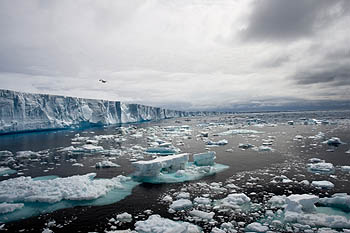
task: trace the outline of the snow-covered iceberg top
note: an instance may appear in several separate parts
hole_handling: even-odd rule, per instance
[[[28,177],[21,177],[9,179],[0,182],[0,204],[4,214],[0,214],[0,222],[5,222],[53,211],[59,209],[71,207],[79,205],[104,205],[114,203],[122,199],[131,194],[131,190],[139,183],[132,181],[131,178],[120,175],[110,179],[95,179],[96,173],[90,173],[85,175],[77,175],[65,178],[51,177],[34,178]]]
[[[41,94],[35,94],[18,92],[7,90],[0,90],[0,134],[51,129],[59,129],[73,127],[78,127],[92,125],[108,125],[122,123],[139,122],[151,120],[158,120],[167,118],[189,116],[189,112],[178,111],[136,104],[129,104],[116,101],[112,101],[80,98]]]

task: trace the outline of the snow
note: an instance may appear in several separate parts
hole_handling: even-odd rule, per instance
[[[137,221],[135,224],[135,230],[139,233],[193,233],[199,233],[201,232],[200,228],[192,224],[185,222],[176,222],[169,219],[163,218],[159,215],[151,215],[147,220],[143,221]]]
[[[198,166],[209,166],[214,165],[216,157],[216,153],[213,151],[208,151],[208,152],[196,154],[193,155],[194,164]]]
[[[2,214],[12,212],[18,209],[19,209],[23,208],[24,204],[22,203],[9,203],[3,202],[5,203],[0,203],[0,214]]]
[[[122,123],[139,122],[151,120],[157,120],[174,117],[189,116],[188,112],[170,110],[161,108],[135,104],[129,104],[113,101],[90,99],[41,94],[35,94],[18,92],[7,90],[0,90],[0,103],[1,107],[0,116],[0,134],[9,133],[50,129],[59,129],[95,125],[108,125]]]
[[[170,205],[170,207],[169,208],[177,211],[180,210],[191,208],[193,205],[191,201],[192,200],[184,199],[180,199],[175,201]]]
[[[120,167],[120,165],[114,163],[108,160],[106,160],[96,163],[95,167],[98,168],[107,168],[116,167]]]
[[[133,162],[133,165],[136,169],[136,173],[135,171],[134,176],[145,177],[152,177],[159,176],[162,170],[164,171],[165,170],[169,172],[175,172],[178,170],[184,169],[185,168],[185,164],[188,162],[189,156],[187,153],[183,153],[185,154],[172,155],[164,157],[160,157],[153,160]]]
[[[334,188],[334,184],[329,181],[313,181],[312,180],[311,185],[318,188],[330,189]]]

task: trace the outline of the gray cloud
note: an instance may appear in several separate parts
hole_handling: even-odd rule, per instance
[[[328,68],[326,64],[325,67],[321,68],[317,70],[312,70],[312,68],[310,68],[310,70],[298,73],[292,77],[296,80],[297,84],[306,85],[313,84],[334,85],[339,86],[346,85],[350,85],[350,64],[346,64],[348,65],[334,66],[328,65]]]
[[[329,0],[294,0],[290,1],[270,0],[258,0],[254,2],[252,11],[248,21],[248,27],[243,33],[244,39],[253,40],[271,40],[275,41],[292,40],[307,37],[322,29],[333,22],[338,18],[349,13],[350,2],[345,0],[327,1]]]

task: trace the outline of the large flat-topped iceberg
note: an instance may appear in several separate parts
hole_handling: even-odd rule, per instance
[[[17,132],[53,129],[59,129],[73,127],[78,127],[92,125],[108,125],[122,123],[140,122],[151,120],[157,120],[174,117],[189,116],[188,112],[169,110],[161,108],[148,106],[137,104],[129,104],[116,101],[98,100],[42,94],[38,94],[24,93],[7,90],[0,90],[0,134]]]

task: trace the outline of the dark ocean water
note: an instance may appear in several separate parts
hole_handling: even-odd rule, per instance
[[[107,156],[102,153],[73,154],[60,152],[58,150],[72,145],[72,138],[78,136],[92,138],[97,135],[115,135],[120,133],[120,128],[114,126],[73,130],[51,131],[0,136],[0,151],[7,150],[14,152],[28,150],[42,153],[46,156],[37,160],[19,160],[16,165],[21,165],[17,169],[21,176],[37,177],[53,175],[63,177],[86,174],[92,172],[97,173],[97,178],[110,178],[120,175],[130,175],[134,170],[130,158],[134,156],[132,151],[128,150],[134,146],[139,145],[147,148],[148,136],[152,135],[150,128],[154,128],[157,133],[162,127],[173,126],[189,125],[191,130],[190,136],[173,138],[173,145],[185,152],[192,154],[206,151],[206,146],[202,138],[195,136],[204,131],[209,132],[209,139],[215,141],[226,139],[229,143],[223,146],[209,148],[217,155],[216,163],[228,165],[229,169],[211,176],[206,177],[200,180],[174,184],[142,184],[137,186],[132,190],[132,194],[119,202],[103,206],[85,206],[59,210],[54,212],[13,222],[6,223],[5,228],[10,232],[41,232],[47,222],[54,219],[57,225],[51,229],[55,232],[102,232],[111,227],[108,220],[120,213],[127,212],[138,218],[131,223],[122,225],[119,229],[125,229],[132,228],[136,220],[147,219],[147,214],[142,213],[146,210],[152,210],[153,214],[159,214],[164,217],[185,220],[184,216],[180,214],[169,214],[167,205],[158,201],[166,194],[170,194],[185,188],[190,191],[191,185],[201,182],[209,183],[216,182],[224,182],[235,177],[237,185],[243,187],[243,191],[250,193],[268,192],[274,194],[311,192],[320,195],[326,196],[338,192],[350,192],[349,174],[339,171],[338,166],[350,165],[350,154],[345,153],[350,149],[350,111],[333,112],[310,112],[242,114],[223,115],[219,116],[172,119],[156,122],[150,122],[122,126],[129,129],[129,133],[119,136],[126,141],[99,140],[98,145],[106,149],[120,150],[123,155],[115,156]],[[271,175],[265,175],[266,171],[277,176],[282,174],[299,181],[306,179],[310,181],[326,179],[335,184],[335,188],[331,190],[304,189],[295,185],[271,185]],[[334,176],[315,174],[308,172],[306,168],[307,160],[314,157],[323,159],[331,163],[337,168]],[[251,149],[243,150],[237,147],[239,143],[248,143],[259,146],[268,139],[274,139],[270,146],[274,151],[266,152],[258,152]],[[338,137],[346,144],[335,147],[331,147],[309,137],[317,134],[322,131],[327,138]],[[219,133],[234,128],[241,128],[265,132],[252,137],[245,135],[215,136]],[[101,161],[102,157],[107,158],[116,157],[113,161],[121,167],[99,169],[95,168],[95,163]],[[250,186],[246,185],[252,176],[260,178],[257,185]],[[309,119],[324,120],[318,124],[304,124]],[[7,176],[1,176],[0,181],[18,177],[18,173]],[[78,163],[83,163],[83,167],[72,166],[72,158]],[[296,135],[303,135],[303,140],[294,140]],[[139,132],[143,133],[142,137],[133,137]],[[204,226],[205,231],[210,231],[211,227]],[[256,201],[263,197],[256,195]],[[181,140],[183,145],[175,145]],[[287,123],[294,120],[293,125]]]

